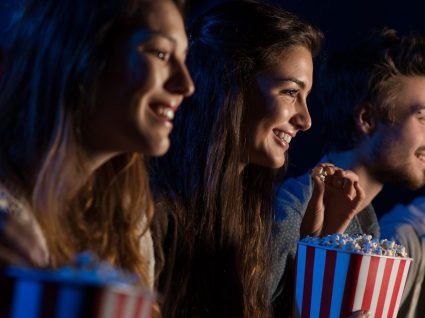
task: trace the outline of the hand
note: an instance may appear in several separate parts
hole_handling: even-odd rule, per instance
[[[322,236],[335,233],[343,233],[355,215],[360,212],[360,207],[365,197],[364,191],[360,186],[358,180],[358,176],[352,171],[340,169],[329,163],[324,163],[313,169],[312,177],[314,189],[301,225],[300,234],[302,238],[307,235],[316,236]],[[319,170],[323,174],[318,174]]]
[[[36,243],[39,241],[32,227],[28,224],[24,224],[10,213],[0,210],[0,264],[5,265],[42,267],[47,266],[47,256],[42,248]]]

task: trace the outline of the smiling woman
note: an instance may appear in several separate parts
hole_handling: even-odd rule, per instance
[[[291,139],[295,137],[298,131],[303,131],[309,129],[311,125],[311,119],[307,107],[307,97],[312,87],[313,65],[311,52],[303,46],[296,46],[276,57],[271,66],[265,69],[254,76],[253,83],[247,98],[247,110],[243,126],[243,131],[246,141],[242,162],[246,164],[251,163],[266,167],[279,168],[285,164],[285,154],[289,147]]]
[[[192,98],[188,99],[183,108],[176,116],[171,148],[166,157],[153,163],[152,168],[157,199],[158,222],[162,227],[156,238],[165,245],[164,266],[159,282],[159,289],[164,295],[164,316],[171,317],[269,317],[271,313],[269,294],[269,255],[272,213],[272,190],[275,172],[284,166],[290,140],[297,132],[310,128],[310,117],[307,109],[306,98],[312,86],[312,57],[317,53],[322,37],[317,29],[292,14],[275,7],[253,1],[232,1],[212,9],[201,16],[192,26],[188,65],[197,88]]]
[[[152,202],[143,155],[163,155],[168,149],[173,116],[185,96],[192,94],[194,87],[185,65],[185,60],[188,43],[182,18],[176,2],[169,0],[88,1],[84,0],[28,0],[23,6],[15,24],[0,90],[0,224],[0,261],[7,264],[45,266],[55,268],[71,261],[81,251],[89,250],[116,266],[137,273],[142,284],[152,286],[154,262],[151,237],[148,228],[153,211]]]

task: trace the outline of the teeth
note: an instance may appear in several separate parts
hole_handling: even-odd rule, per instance
[[[166,119],[171,120],[174,118],[174,114],[173,110],[167,107],[159,106],[158,108],[157,106],[156,113],[159,115],[166,118]]]
[[[282,131],[278,130],[275,130],[273,131],[275,135],[285,142],[289,144],[292,138],[291,136],[287,134]]]

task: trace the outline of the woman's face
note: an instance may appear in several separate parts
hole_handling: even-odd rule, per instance
[[[173,127],[172,121],[176,112],[184,97],[191,95],[195,89],[185,64],[188,42],[182,18],[178,10],[171,0],[154,0],[145,17],[141,18],[141,23],[144,27],[135,30],[131,33],[118,39],[100,82],[94,114],[90,119],[84,136],[87,143],[88,152],[99,153],[110,153],[137,152],[155,156],[164,154],[169,148],[169,135]]]
[[[307,98],[312,86],[313,65],[310,51],[302,46],[296,46],[282,53],[275,63],[270,67],[262,71],[255,76],[254,81],[247,99],[247,109],[243,125],[245,138],[245,148],[243,152],[243,164],[253,164],[273,168],[281,168],[285,162],[285,154],[292,139],[296,136],[297,132],[309,129],[311,125],[311,119],[307,107]]]

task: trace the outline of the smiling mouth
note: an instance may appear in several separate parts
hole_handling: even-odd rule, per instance
[[[289,144],[292,138],[290,135],[280,130],[276,129],[274,129],[273,132],[277,137],[288,144]]]
[[[159,105],[157,104],[155,105],[151,105],[152,110],[154,111],[156,115],[162,118],[170,121],[174,119],[175,114],[173,109],[169,107],[163,105]]]

